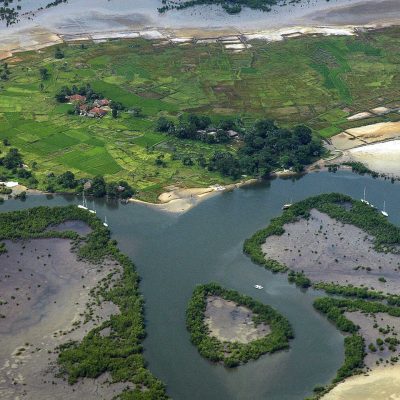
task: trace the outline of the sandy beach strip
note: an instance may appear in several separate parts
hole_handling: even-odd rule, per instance
[[[400,400],[400,366],[391,366],[379,368],[371,372],[367,375],[361,375],[353,377],[338,385],[333,390],[323,397],[323,400]]]
[[[359,147],[349,150],[349,154],[352,160],[365,164],[367,167],[376,172],[391,176],[398,177],[400,176],[400,140],[393,140]]]

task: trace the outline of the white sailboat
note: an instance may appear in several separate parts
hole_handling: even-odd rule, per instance
[[[282,210],[286,210],[291,207],[293,203],[292,198],[290,202],[291,203],[287,203],[282,206]]]
[[[382,215],[386,217],[387,217],[389,216],[387,212],[386,211],[386,204],[384,200],[383,209],[381,212]]]
[[[110,226],[108,224],[108,223],[106,215],[105,218],[103,225],[106,227]]]
[[[364,187],[364,195],[362,199],[361,198],[361,202],[363,202],[365,204],[370,205],[370,204],[366,199],[366,187]]]
[[[97,212],[95,209],[95,204],[93,200],[93,206],[92,207],[94,208],[90,209],[89,208],[89,212],[93,214],[96,214]]]
[[[79,207],[78,208],[85,210],[88,210],[87,203],[84,192],[83,190],[83,195],[82,204],[77,206]]]

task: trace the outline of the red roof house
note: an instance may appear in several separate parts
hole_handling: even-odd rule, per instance
[[[107,114],[107,111],[102,109],[98,107],[95,107],[89,111],[89,116],[90,114],[96,117],[102,117]]]

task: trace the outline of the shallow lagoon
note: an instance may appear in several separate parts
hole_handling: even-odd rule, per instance
[[[98,202],[96,208],[100,217],[107,215],[114,238],[118,240],[120,248],[133,259],[142,278],[141,288],[146,301],[146,319],[148,336],[145,342],[145,356],[152,371],[167,384],[169,394],[175,399],[248,399],[299,400],[310,394],[314,385],[329,383],[343,360],[343,336],[323,317],[314,311],[311,301],[321,293],[311,290],[303,292],[288,283],[285,275],[275,275],[252,263],[242,252],[243,241],[258,229],[267,225],[269,220],[281,213],[281,206],[292,198],[296,201],[318,193],[336,191],[346,193],[357,198],[362,196],[363,188],[367,185],[367,196],[374,204],[381,204],[384,198],[392,222],[400,224],[400,192],[398,184],[342,172],[334,174],[324,172],[310,174],[299,180],[279,180],[240,189],[211,198],[185,214],[168,214],[140,204],[126,205]],[[275,307],[292,322],[296,336],[289,351],[268,355],[235,370],[228,370],[219,365],[214,365],[200,357],[195,347],[190,344],[185,325],[185,309],[195,284],[216,281],[222,285],[252,296]],[[63,205],[79,202],[76,198],[55,196],[48,200],[43,196],[30,196],[26,202],[10,201],[0,205],[0,211],[43,205]],[[252,288],[255,283],[264,285],[263,291]]]

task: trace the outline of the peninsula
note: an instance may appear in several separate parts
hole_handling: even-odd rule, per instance
[[[143,312],[143,301],[138,288],[139,279],[130,260],[118,250],[114,241],[110,240],[110,233],[95,216],[74,206],[60,208],[39,207],[22,211],[0,214],[0,262],[1,268],[0,291],[1,340],[0,397],[5,400],[17,397],[31,399],[98,399],[99,389],[103,399],[127,398],[144,399],[152,398],[166,399],[164,385],[146,369],[142,353],[142,341],[145,336]]]

